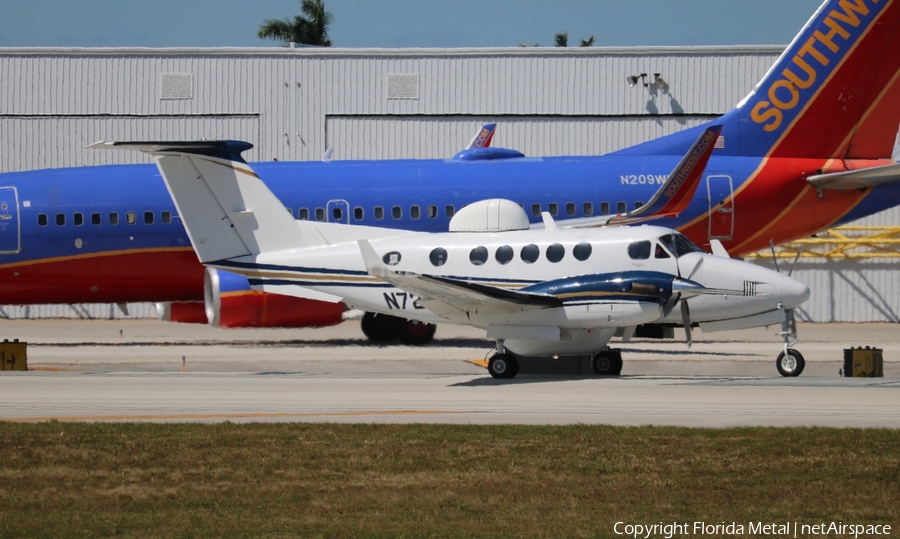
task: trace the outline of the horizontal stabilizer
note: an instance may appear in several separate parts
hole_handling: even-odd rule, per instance
[[[818,188],[841,191],[859,189],[892,183],[900,181],[900,164],[887,165],[857,170],[811,176],[806,179],[808,183]]]

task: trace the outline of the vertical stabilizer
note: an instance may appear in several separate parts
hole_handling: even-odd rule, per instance
[[[154,155],[159,168],[196,252],[203,263],[321,244],[323,240],[311,226],[301,226],[240,156],[240,152],[252,147],[247,143],[232,141],[200,141],[196,142],[102,142],[89,146],[95,148],[133,149]]]

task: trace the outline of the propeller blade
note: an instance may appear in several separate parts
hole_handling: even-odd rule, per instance
[[[681,303],[682,321],[685,329],[686,335],[686,342],[688,347],[690,348],[692,344],[692,332],[689,307],[687,301],[682,301]]]
[[[677,304],[680,298],[680,293],[675,292],[664,302],[662,309],[662,313],[664,318],[668,316],[672,312],[674,308]],[[674,286],[672,291],[674,292]]]
[[[774,249],[774,240],[770,238],[770,250],[771,250],[776,271],[781,274],[778,262]]]
[[[802,255],[803,251],[803,249],[801,246],[793,262],[790,267],[788,274],[789,277],[791,277],[795,266],[799,259]]]

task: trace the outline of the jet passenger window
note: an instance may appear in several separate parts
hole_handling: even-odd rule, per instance
[[[583,214],[586,216],[592,216],[594,211],[592,202],[585,202],[583,205]]]
[[[630,244],[628,248],[628,253],[631,259],[638,260],[646,260],[650,258],[651,248],[651,242],[647,239],[642,241],[637,241]]]
[[[73,224],[76,226],[82,226],[84,223],[84,217],[82,213],[78,212],[73,215]]]
[[[364,218],[364,209],[361,207],[354,207],[354,219],[357,221],[362,221]]]
[[[293,216],[293,213],[292,208],[286,207],[287,212],[291,215]]]
[[[428,218],[433,219],[437,218],[438,214],[438,210],[437,206],[431,205],[429,205],[427,210],[427,214]]]
[[[396,220],[398,220],[402,218],[402,208],[399,206],[393,206],[392,209],[392,218]]]
[[[162,213],[161,211],[161,222],[164,224],[171,224],[172,219],[172,215],[171,212],[167,211],[163,211]]]
[[[126,213],[126,220],[127,224],[132,225],[136,224],[136,213],[132,211]]]
[[[548,206],[548,212],[549,212],[551,216],[556,217],[558,214],[558,207],[557,203],[549,203]]]
[[[532,215],[538,218],[541,214],[541,205],[536,203],[532,205]]]
[[[554,243],[547,248],[546,255],[548,260],[553,263],[557,263],[561,261],[564,257],[565,253],[565,249],[562,245],[558,243]]]
[[[480,246],[473,249],[470,253],[470,262],[474,265],[478,266],[483,265],[487,261],[488,257],[488,252],[486,248],[482,246]]]
[[[325,221],[325,209],[320,207],[319,207],[315,209],[315,217],[316,221]]]
[[[453,205],[449,205],[445,206],[445,216],[448,218],[452,218],[455,214],[455,209]]]
[[[577,260],[581,261],[585,261],[591,256],[592,252],[592,247],[590,243],[586,242],[580,242],[574,247],[573,251],[573,255]]]
[[[46,214],[39,214],[37,220],[38,226],[47,226],[48,224],[48,218]]]
[[[309,220],[309,212],[308,208],[300,208],[298,211],[298,219],[301,220]]]
[[[377,205],[374,209],[373,214],[375,219],[378,220],[383,220],[384,218],[384,211],[383,207]]]
[[[144,214],[144,224],[148,225],[152,225],[154,222],[154,213],[151,211],[145,211]]]
[[[414,205],[410,207],[410,217],[417,220],[421,217],[420,208],[418,205]]]
[[[607,202],[602,202],[600,206],[600,214],[603,215],[609,215],[610,213],[610,204]]]
[[[59,226],[64,226],[65,224],[66,219],[65,218],[65,214],[61,213],[57,213],[59,214],[56,214],[56,224]]]
[[[529,244],[522,248],[520,252],[520,256],[524,262],[530,264],[536,262],[540,254],[540,250],[537,245],[533,244]]]
[[[117,212],[110,212],[108,216],[108,220],[110,225],[118,225],[119,223],[119,217]]]
[[[628,211],[626,202],[617,202],[616,208],[617,214],[624,214]]]
[[[642,207],[644,204],[644,203],[640,201],[636,201],[634,204],[634,209],[638,209]]]
[[[576,206],[575,204],[570,202],[566,204],[566,215],[571,217],[575,215],[576,211]]]
[[[335,222],[339,222],[343,220],[343,213],[342,208],[338,207],[334,207],[333,210],[333,218]]]
[[[102,220],[101,215],[99,212],[95,212],[91,214],[91,224],[96,226],[97,225],[101,225]]]
[[[502,265],[506,265],[511,261],[514,256],[514,252],[513,248],[507,245],[504,245],[497,249],[495,255],[495,259]]]

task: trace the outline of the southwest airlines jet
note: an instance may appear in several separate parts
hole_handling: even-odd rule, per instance
[[[700,246],[719,240],[733,257],[799,238],[900,205],[900,166],[890,159],[900,119],[900,0],[826,0],[759,84],[735,109],[713,122],[721,128],[700,186],[678,216],[661,216],[653,223],[677,229]],[[111,165],[0,174],[0,303],[173,302],[172,318],[186,320],[194,314],[175,315],[179,302],[197,302],[196,317],[224,326],[261,326],[326,324],[340,321],[340,309],[325,304],[253,291],[245,278],[214,270],[205,274],[194,253],[159,173],[154,165]],[[503,198],[518,202],[536,223],[544,210],[560,221],[600,219],[613,215],[648,214],[642,204],[658,198],[656,193],[708,126],[703,125],[602,156],[528,157],[511,150],[489,147],[491,133],[480,133],[468,149],[447,160],[271,162],[253,164],[254,170],[296,218],[432,232],[446,231],[451,217],[462,207],[482,199]],[[413,325],[373,329],[370,316],[367,334],[416,342],[423,330]]]

